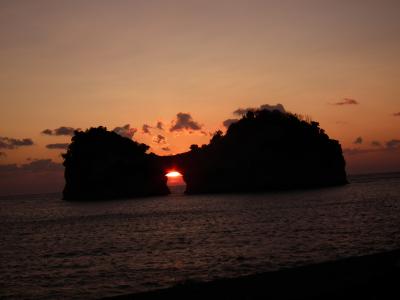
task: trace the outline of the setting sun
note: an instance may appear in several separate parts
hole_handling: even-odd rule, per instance
[[[181,177],[182,175],[182,174],[176,171],[172,171],[168,172],[165,176],[169,177],[170,179],[170,177],[174,178],[177,177]]]

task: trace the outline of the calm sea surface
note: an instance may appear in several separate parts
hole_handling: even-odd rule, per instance
[[[400,248],[400,174],[389,174],[356,176],[350,178],[352,183],[347,186],[315,190],[278,193],[227,195],[205,195],[195,196],[173,195],[164,197],[92,203],[73,203],[60,200],[60,195],[44,195],[9,197],[0,199],[0,298],[11,299],[71,299],[96,298],[167,287],[186,280],[207,281],[223,277],[232,277],[340,258]]]

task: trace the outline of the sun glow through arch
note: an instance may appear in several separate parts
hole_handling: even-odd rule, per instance
[[[182,174],[180,172],[176,171],[168,171],[168,173],[164,176],[167,176],[169,178],[173,178],[182,177]]]

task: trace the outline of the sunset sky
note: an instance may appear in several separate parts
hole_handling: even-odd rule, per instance
[[[193,1],[13,1],[2,0],[0,6],[0,193],[52,191],[62,184],[61,153],[71,137],[71,129],[103,125],[151,146],[151,151],[161,155],[173,154],[189,150],[189,145],[208,143],[211,133],[224,128],[222,121],[238,117],[233,114],[236,109],[281,104],[288,111],[310,116],[324,128],[330,137],[339,140],[345,152],[349,174],[400,170],[400,1]],[[50,181],[44,180],[52,173],[59,174]]]

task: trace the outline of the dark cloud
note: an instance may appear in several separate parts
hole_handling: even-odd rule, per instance
[[[55,144],[50,144],[46,145],[46,148],[51,149],[67,149],[69,145],[69,143],[53,143]]]
[[[343,153],[347,155],[355,155],[373,152],[390,152],[400,150],[400,140],[396,139],[393,139],[387,142],[386,141],[385,147],[382,147],[381,143],[377,141],[375,141],[371,142],[371,145],[375,147],[373,148],[366,148],[362,149],[358,148],[349,148],[343,149]]]
[[[20,147],[27,146],[31,146],[34,144],[31,138],[18,139],[5,137],[0,137],[0,149],[14,149]]]
[[[152,127],[150,125],[146,124],[145,123],[142,127],[142,132],[145,134],[149,134],[151,133],[150,130]]]
[[[133,135],[137,132],[137,129],[136,128],[132,128],[131,129],[130,124],[126,124],[126,125],[119,127],[114,128],[113,131],[118,134],[122,136],[127,138],[132,139]]]
[[[193,120],[192,116],[188,113],[183,113],[181,112],[177,114],[177,117],[173,125],[170,129],[171,132],[176,131],[188,130],[191,131],[201,130],[202,127],[203,126]]]
[[[400,112],[396,112],[398,113],[394,113],[393,116],[400,117]]]
[[[227,128],[232,124],[237,122],[238,121],[240,120],[238,119],[227,119],[223,121],[223,125],[226,129]]]
[[[378,141],[372,141],[371,144],[371,146],[377,147],[381,147],[383,145]]]
[[[53,135],[53,131],[49,129],[46,129],[41,132],[41,133],[45,135]]]
[[[158,121],[156,125],[156,128],[160,130],[164,130],[164,126],[162,122],[160,121]]]
[[[80,128],[76,128],[64,126],[62,126],[53,130],[49,129],[42,130],[44,131],[40,132],[45,135],[60,136],[73,136],[75,131],[78,130],[80,130]]]
[[[61,163],[56,163],[54,162],[50,159],[35,159],[37,160],[32,160],[31,162],[24,164],[18,166],[17,164],[8,164],[0,165],[0,172],[14,172],[18,171],[33,172],[44,172],[59,171],[63,170],[63,167]]]
[[[344,98],[343,100],[332,104],[335,105],[357,105],[360,103],[354,99],[348,98]]]
[[[153,137],[153,142],[159,144],[166,144],[167,142],[165,137],[159,134],[157,136]]]
[[[363,140],[361,136],[357,137],[353,143],[356,144],[362,144],[363,142]]]
[[[396,139],[393,139],[387,142],[386,143],[386,147],[390,149],[394,149],[400,147],[400,140]]]
[[[244,115],[248,112],[251,111],[253,112],[259,110],[268,110],[272,111],[277,110],[283,113],[286,112],[284,107],[283,105],[278,103],[279,104],[275,105],[264,104],[259,107],[252,107],[244,108],[240,108],[234,111],[233,114],[240,116]]]
[[[168,152],[172,150],[168,147],[162,147],[161,149],[164,151]]]

